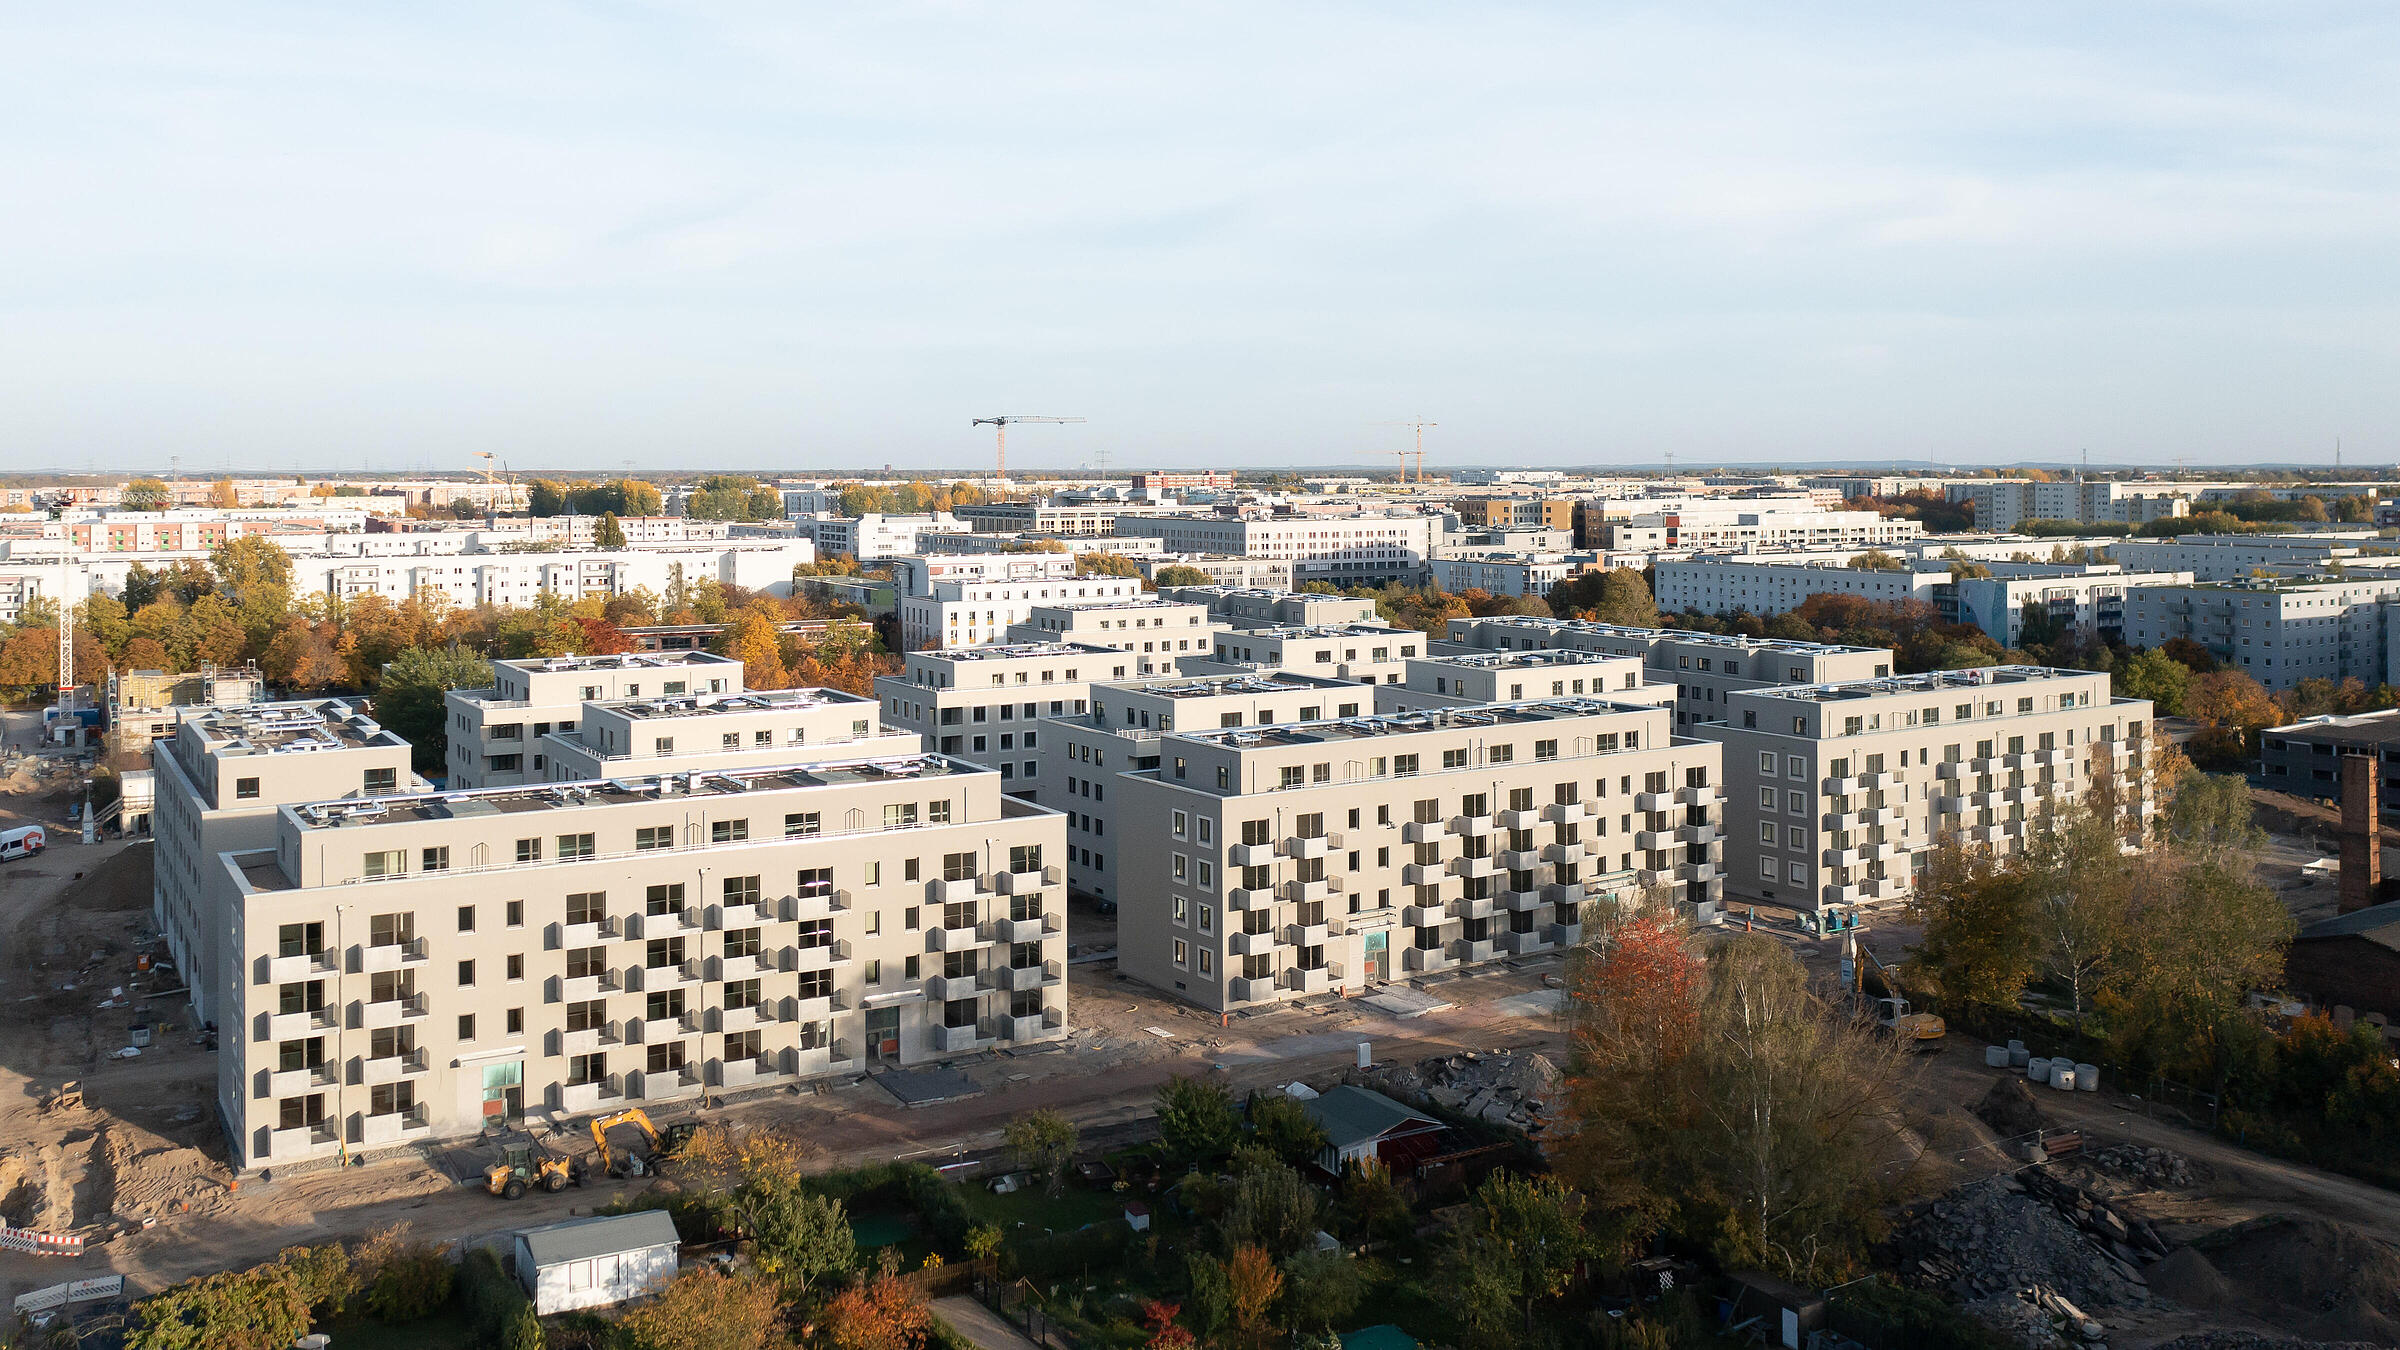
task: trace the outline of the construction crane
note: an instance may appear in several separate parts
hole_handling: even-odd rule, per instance
[[[1006,479],[1005,457],[1007,425],[1025,423],[1076,424],[1087,421],[1082,417],[1029,416],[1003,415],[987,418],[973,419],[972,426],[994,425],[997,433],[997,451],[995,484]]]
[[[1377,425],[1407,427],[1414,431],[1414,450],[1391,452],[1401,456],[1401,478],[1403,483],[1409,482],[1407,456],[1412,453],[1415,457],[1415,482],[1420,485],[1424,482],[1424,454],[1422,434],[1424,429],[1440,424],[1420,419],[1381,423]]]
[[[474,452],[475,456],[485,461],[483,472],[487,490],[486,508],[487,512],[486,528],[496,527],[497,505],[497,493],[495,464],[498,463],[497,477],[505,481],[508,477],[505,462],[497,462],[495,452]],[[512,511],[514,502],[513,479],[509,483]]]

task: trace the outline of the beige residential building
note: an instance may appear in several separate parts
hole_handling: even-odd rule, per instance
[[[1136,675],[1175,673],[1180,660],[1205,658],[1211,650],[1211,638],[1224,630],[1203,604],[1142,601],[1117,604],[1036,605],[1024,620],[1010,627],[1006,635],[1009,642],[1050,642],[1112,647],[1132,657]]]
[[[1055,790],[1051,801],[1067,813],[1066,867],[1070,888],[1099,899],[1116,900],[1122,871],[1141,862],[1118,852],[1121,794],[1112,792],[1115,775],[1156,768],[1158,739],[1177,730],[1261,726],[1372,714],[1385,687],[1370,691],[1343,680],[1279,671],[1268,673],[1244,672],[1093,684],[1090,712],[1045,718],[1041,727],[1041,779]]]
[[[913,754],[923,747],[917,734],[881,727],[876,700],[834,689],[792,689],[597,701],[584,705],[573,732],[551,732],[537,743],[550,782],[588,781],[632,775],[762,768],[832,759],[851,759]]]
[[[1752,898],[1810,910],[1908,895],[1922,854],[1947,830],[2004,853],[2021,845],[2029,822],[2050,805],[2070,803],[2089,793],[2095,774],[2114,774],[2130,810],[2146,817],[2154,807],[2143,795],[2151,704],[2112,696],[2106,673],[2033,667],[1993,667],[1806,686],[1757,688],[1729,695],[1726,720],[1696,729],[1724,746],[1728,891],[1734,900]]]
[[[1274,588],[1213,585],[1160,588],[1160,599],[1204,605],[1213,619],[1237,628],[1280,627],[1380,623],[1374,599]]]
[[[206,905],[205,884],[217,854],[272,846],[278,808],[287,803],[420,791],[428,786],[411,770],[411,746],[341,699],[190,708],[154,750],[154,914],[174,960],[188,981],[196,1014],[202,1021],[225,1022],[228,999],[239,999],[232,973],[223,965],[227,916]]]
[[[542,739],[555,732],[574,733],[585,702],[739,692],[744,688],[742,663],[732,658],[694,651],[571,656],[494,661],[495,684],[485,689],[450,691],[445,697],[448,742],[446,786],[459,791],[547,781],[550,776]]]
[[[1213,665],[1288,670],[1369,684],[1399,683],[1405,672],[1404,662],[1426,650],[1428,640],[1419,630],[1372,624],[1339,624],[1260,627],[1227,631],[1217,634],[1212,655]],[[1186,668],[1203,673],[1210,666],[1195,662]]]
[[[1769,685],[1807,685],[1890,676],[1894,659],[1891,650],[1521,616],[1450,620],[1447,626],[1448,642],[1498,650],[1560,649],[1593,651],[1641,658],[1647,666],[1647,683],[1674,686],[1678,728],[1725,719],[1725,699],[1734,692]]]
[[[1673,687],[1645,684],[1646,663],[1638,657],[1569,649],[1517,651],[1455,651],[1408,659],[1402,683],[1379,688],[1378,711],[1394,712],[1554,697],[1598,696],[1619,702],[1671,707],[1676,700]]]
[[[1159,737],[1157,768],[1114,775],[1107,785],[1120,804],[1120,852],[1146,861],[1120,880],[1119,970],[1208,1008],[1226,1009],[1331,992],[1356,993],[1379,981],[1564,947],[1580,940],[1589,905],[1645,897],[1690,903],[1697,918],[1713,917],[1717,895],[1719,748],[1712,742],[1676,738],[1667,709],[1572,698],[1238,729],[1178,731]]]
[[[1066,1034],[1060,814],[1005,796],[998,774],[956,759],[919,755],[283,806],[270,847],[205,860],[209,907],[226,916],[233,998],[223,1012],[221,1105],[241,1168],[475,1134],[496,1119],[548,1118],[796,1083],[880,1064],[904,1065]]]
[[[1036,801],[1046,778],[1040,754],[1040,719],[1082,714],[1092,682],[1130,678],[1136,659],[1111,647],[1072,643],[1017,643],[907,653],[902,675],[878,677],[875,685],[883,719],[890,727],[919,734],[924,750],[963,758],[996,769],[1010,793]]]

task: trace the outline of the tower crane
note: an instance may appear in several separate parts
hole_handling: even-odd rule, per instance
[[[1008,425],[1022,423],[1076,424],[1087,421],[1082,417],[1030,416],[1003,415],[987,418],[973,419],[972,426],[994,425],[997,433],[997,467],[995,483],[1005,478],[1006,429]]]
[[[1413,453],[1415,457],[1415,482],[1420,485],[1424,482],[1424,469],[1423,430],[1439,424],[1420,419],[1382,423],[1378,425],[1407,427],[1413,429],[1415,448],[1412,452],[1392,452],[1402,456],[1402,480],[1405,484],[1408,480],[1406,455]]]
[[[496,527],[497,495],[495,465],[497,461],[494,452],[474,452],[476,457],[484,461],[483,473],[486,485],[487,528]],[[499,463],[497,474],[499,478],[507,479],[507,471],[504,463]],[[510,481],[512,511],[514,502],[513,481]]]

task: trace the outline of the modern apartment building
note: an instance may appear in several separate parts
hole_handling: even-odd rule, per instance
[[[1237,629],[1379,623],[1378,611],[1373,599],[1260,587],[1190,586],[1162,588],[1158,593],[1160,600],[1202,604],[1212,620]]]
[[[1046,579],[987,581],[946,580],[933,582],[925,594],[904,596],[899,603],[903,646],[908,650],[966,647],[1005,640],[1007,629],[1025,620],[1036,605],[1127,603],[1144,599],[1142,583],[1134,578],[1100,575]]]
[[[1037,605],[1005,634],[1005,641],[1063,643],[1111,647],[1132,657],[1138,675],[1165,674],[1178,670],[1178,661],[1208,657],[1214,636],[1224,627],[1211,619],[1206,605],[1151,599],[1105,604]]]
[[[1619,551],[1721,550],[1735,553],[1760,548],[1889,548],[1905,545],[1922,537],[1922,524],[1912,519],[1883,517],[1877,512],[1821,510],[1805,502],[1785,507],[1721,504],[1635,512],[1607,523],[1599,543],[1585,545]]]
[[[1025,533],[1066,536],[1103,537],[1119,533],[1120,521],[1150,508],[1119,502],[1073,503],[997,502],[957,507],[956,517],[970,523],[975,533]]]
[[[1894,658],[1890,650],[1606,624],[1584,621],[1507,616],[1450,620],[1447,626],[1448,643],[1505,651],[1565,649],[1641,658],[1647,666],[1646,684],[1673,686],[1678,727],[1722,719],[1729,694],[1765,685],[1809,685],[1889,676]]]
[[[2132,571],[2189,572],[2194,580],[2202,583],[2245,579],[2262,570],[2282,574],[2314,572],[2336,565],[2350,565],[2374,561],[2366,552],[2367,545],[2378,543],[2372,537],[2354,534],[2301,534],[2236,536],[2192,535],[2166,539],[2128,539],[2109,543],[2109,557]]]
[[[1058,790],[1054,803],[1067,814],[1066,871],[1070,888],[1101,899],[1115,899],[1128,858],[1116,849],[1125,832],[1116,825],[1123,796],[1110,794],[1115,775],[1156,768],[1158,739],[1177,730],[1258,726],[1356,716],[1376,711],[1381,688],[1371,692],[1349,681],[1279,671],[1171,677],[1093,684],[1090,711],[1045,718],[1041,729],[1042,780]]]
[[[769,768],[828,759],[876,758],[915,754],[923,748],[916,733],[881,727],[876,700],[834,689],[801,688],[737,693],[664,696],[587,702],[571,730],[547,732],[535,746],[549,782],[586,782],[634,775]]]
[[[2370,687],[2387,682],[2388,597],[2400,597],[2400,577],[2356,575],[2321,579],[2258,578],[2212,583],[2134,586],[2127,598],[2126,642],[2139,647],[2155,647],[2175,638],[2189,639],[2208,649],[2224,665],[2249,675],[2271,691],[2289,688],[2307,678],[2358,679]]]
[[[2386,820],[2400,818],[2400,711],[2386,710],[2361,714],[2316,716],[2261,732],[2261,779],[2268,787],[2321,800],[2340,801],[2342,793],[2341,768],[2344,758],[2363,757],[2376,761],[2379,813]]]
[[[919,756],[284,806],[271,847],[207,860],[212,908],[226,917],[235,992],[222,1020],[220,1104],[240,1169],[475,1134],[497,1120],[547,1118],[796,1083],[880,1063],[904,1065],[1066,1033],[1060,815],[1003,795],[998,774],[942,756]]]
[[[2070,633],[2087,642],[2112,642],[2124,639],[2125,599],[2132,587],[2189,584],[2190,573],[2128,573],[2110,568],[2038,575],[1998,575],[1988,578],[1960,580],[1953,584],[1959,621],[1976,625],[2006,647],[2017,647],[2030,621],[2057,633]]]
[[[1821,594],[1851,595],[1886,603],[1917,601],[1932,605],[1952,578],[1948,571],[1868,570],[1829,562],[1802,564],[1750,562],[1728,557],[1697,557],[1687,561],[1660,561],[1654,569],[1656,602],[1663,612],[1694,610],[1710,615],[1744,611],[1764,617],[1799,609],[1810,597]]]
[[[2044,519],[2096,522],[2144,523],[2189,515],[2193,485],[2128,483],[2114,480],[2045,482],[2017,479],[1954,481],[1944,487],[1950,502],[1972,502],[1976,530],[2015,531],[2025,520]]]
[[[2145,700],[2112,698],[2106,673],[2036,667],[1994,667],[1815,685],[1754,688],[1729,695],[1725,719],[1695,729],[1724,746],[1726,869],[1729,899],[1755,898],[1809,911],[1908,895],[1922,854],[1949,830],[2004,853],[2021,845],[2030,820],[2049,807],[2087,795],[2096,774],[2114,774],[2130,810],[2146,816],[2153,807],[2142,795],[2151,707]]]
[[[1501,496],[1455,498],[1450,505],[1463,527],[1472,528],[1519,525],[1558,530],[1572,530],[1575,500],[1562,497],[1524,498]]]
[[[447,787],[468,790],[548,781],[546,736],[574,732],[588,702],[742,692],[744,668],[738,660],[700,651],[676,651],[494,661],[495,685],[482,689],[449,691],[445,696],[448,742]]]
[[[1620,703],[1639,703],[1672,708],[1677,696],[1671,686],[1646,684],[1647,663],[1643,657],[1570,649],[1544,649],[1520,651],[1444,651],[1406,660],[1403,682],[1379,688],[1378,710],[1389,712],[1522,701],[1547,697],[1602,697]]]
[[[1424,650],[1428,641],[1418,630],[1363,624],[1303,625],[1239,629],[1218,633],[1212,655],[1215,665],[1290,670],[1369,684],[1398,683],[1404,674],[1404,662]]]
[[[918,596],[930,595],[935,584],[947,581],[972,582],[1015,582],[1062,581],[1075,577],[1077,562],[1072,554],[1040,552],[956,552],[938,550],[925,553],[893,556],[883,560],[894,578],[893,584],[901,595]]]
[[[1209,1009],[1230,1009],[1318,994],[1358,992],[1379,981],[1564,947],[1580,940],[1589,905],[1621,900],[1689,901],[1710,916],[1717,896],[1718,747],[1674,736],[1666,711],[1589,699],[1558,700],[1161,735],[1156,768],[1117,775],[1107,786],[1121,804],[1119,853],[1147,860],[1120,876],[1119,970]]]
[[[1173,568],[1188,568],[1206,574],[1214,585],[1231,588],[1262,588],[1275,591],[1291,591],[1294,587],[1294,565],[1289,559],[1266,559],[1164,551],[1136,556],[1136,561],[1144,577],[1155,585],[1159,574]]]
[[[803,536],[813,540],[820,555],[846,555],[862,561],[918,553],[925,534],[957,534],[970,532],[970,525],[947,513],[896,515],[869,513],[858,517],[824,516],[798,518],[796,523]]]
[[[1036,800],[1047,779],[1041,755],[1041,719],[1083,714],[1092,683],[1133,678],[1136,659],[1111,647],[1071,643],[1019,643],[906,654],[902,675],[878,677],[875,686],[885,723],[920,736],[925,749],[995,768],[1009,793]]]
[[[1202,471],[1153,471],[1138,471],[1131,475],[1130,486],[1135,493],[1157,496],[1170,496],[1193,491],[1231,491],[1237,482],[1235,472],[1228,470]]]
[[[1598,553],[1495,553],[1478,556],[1436,558],[1429,564],[1433,585],[1455,594],[1474,589],[1495,595],[1544,597],[1557,583],[1579,576],[1599,564]]]
[[[185,709],[170,736],[154,748],[154,915],[178,969],[186,974],[197,1018],[224,1024],[236,981],[225,961],[226,916],[206,907],[205,888],[217,854],[271,846],[278,808],[287,803],[423,790],[427,785],[412,772],[410,746],[343,700],[318,700]]]
[[[1168,551],[1257,557],[1294,563],[1296,579],[1306,564],[1306,578],[1351,585],[1390,580],[1419,581],[1441,537],[1442,519],[1435,515],[1253,518],[1165,514],[1118,517],[1115,533],[1161,538]]]

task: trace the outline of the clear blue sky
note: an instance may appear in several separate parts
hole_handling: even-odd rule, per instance
[[[2400,8],[2263,2],[2214,4],[1480,5],[13,5],[0,15],[0,441],[11,467],[466,467],[486,447],[521,465],[843,468],[983,463],[991,413],[1085,415],[1086,426],[1024,428],[1011,460],[1027,465],[1383,463],[1421,412],[1436,461],[1531,464],[1913,457],[2241,463],[2325,456],[2340,435],[2354,464],[2400,459]]]

